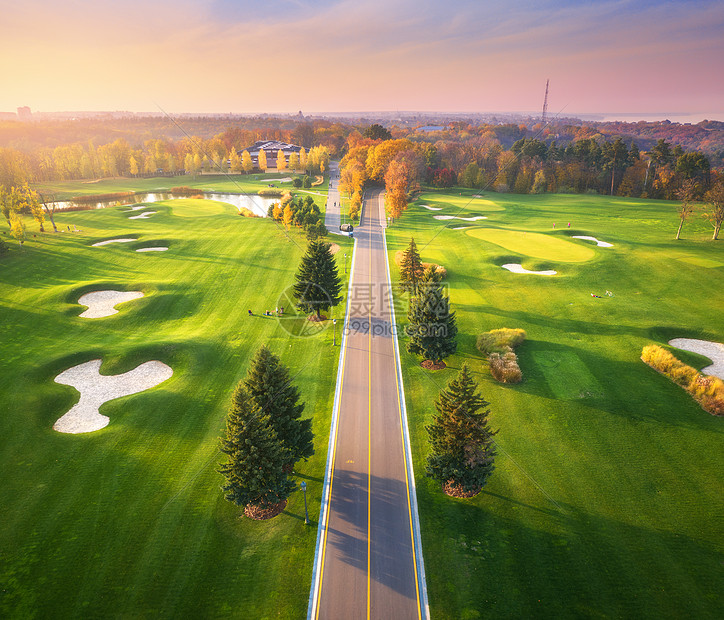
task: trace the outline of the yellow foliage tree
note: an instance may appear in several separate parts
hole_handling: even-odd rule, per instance
[[[262,148],[259,152],[258,159],[258,165],[259,169],[263,172],[266,172],[267,168],[267,159],[265,151]]]
[[[290,205],[287,205],[284,209],[283,221],[286,228],[290,228],[294,214]]]
[[[247,150],[243,150],[241,157],[241,165],[244,172],[248,174],[253,170],[253,163],[250,155]]]
[[[277,170],[280,172],[286,170],[287,166],[286,158],[283,150],[279,149],[277,156]]]

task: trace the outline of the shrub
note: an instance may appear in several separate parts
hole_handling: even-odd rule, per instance
[[[252,211],[245,207],[240,207],[239,210],[239,215],[244,217],[255,218],[260,217]],[[273,206],[269,208],[273,210]]]
[[[302,180],[300,177],[296,177],[292,180],[292,184],[294,188],[301,188],[302,186]]]
[[[430,263],[422,262],[423,270],[427,270],[428,268],[432,268],[435,275],[438,281],[447,278],[447,271],[445,267],[434,263]]]
[[[510,192],[508,184],[504,183],[497,183],[494,188],[496,192],[501,193],[506,193]]]
[[[308,175],[304,175],[302,183],[304,188],[310,188],[311,186],[311,180],[309,176]]]
[[[499,353],[492,353],[489,357],[489,362],[491,374],[496,381],[503,383],[518,383],[522,381],[522,373],[519,367],[516,354],[511,349],[502,355]]]
[[[258,191],[259,196],[276,197],[282,197],[286,190],[279,188],[263,188]]]
[[[177,187],[170,188],[170,193],[177,194],[183,194],[190,195],[199,193],[199,189],[195,188],[191,188],[187,186],[181,186]]]
[[[704,410],[713,415],[724,416],[724,381],[716,377],[701,374],[694,368],[683,363],[668,351],[656,345],[648,345],[642,351],[641,360],[655,370],[666,376],[678,385],[685,389]]]
[[[519,345],[525,340],[526,336],[525,330],[520,329],[502,328],[489,331],[478,336],[476,344],[479,351],[485,355],[488,355],[495,352],[504,353],[509,349],[511,350]]]

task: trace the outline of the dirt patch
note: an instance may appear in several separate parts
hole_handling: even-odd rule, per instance
[[[266,520],[274,517],[283,512],[287,504],[287,500],[283,500],[277,504],[267,507],[248,505],[244,508],[244,515],[249,518],[256,520]]]
[[[558,273],[554,270],[532,271],[523,268],[521,264],[510,263],[502,265],[502,269],[503,268],[514,273],[521,274],[531,274],[545,276],[552,276]]]
[[[596,237],[590,236],[573,235],[572,238],[577,239],[586,240],[595,242],[598,247],[614,247],[611,243],[599,240]]]
[[[716,342],[696,339],[680,338],[674,338],[667,343],[671,346],[702,355],[712,360],[713,364],[702,369],[701,373],[705,375],[709,375],[724,379],[724,344]]]
[[[448,481],[442,485],[442,489],[445,494],[452,497],[468,499],[473,497],[480,493],[481,487],[476,490],[465,492],[460,485],[456,483],[451,480]]]
[[[98,247],[103,246],[114,243],[124,243],[136,241],[138,240],[135,238],[119,238],[117,239],[112,239],[95,243],[90,247]]]
[[[79,298],[78,303],[89,308],[78,316],[84,318],[101,318],[114,315],[119,312],[115,307],[115,305],[143,297],[143,293],[139,291],[130,291],[103,290],[86,293]]]
[[[147,390],[169,379],[174,374],[170,367],[159,361],[146,362],[123,374],[109,376],[99,374],[102,360],[96,359],[70,368],[56,376],[55,382],[73,387],[80,392],[80,401],[54,423],[53,429],[59,432],[75,434],[96,431],[108,426],[109,418],[99,413],[99,409],[105,402]]]
[[[141,219],[147,219],[152,215],[158,213],[155,211],[146,211],[138,215],[129,217],[128,219],[130,220]]]
[[[315,314],[308,316],[308,320],[312,322],[321,322],[326,321],[328,317],[324,315],[319,316],[319,317]]]
[[[332,255],[334,255],[339,252],[341,248],[338,244],[334,243],[331,243],[329,248]]]
[[[423,360],[420,364],[422,367],[428,370],[440,370],[446,368],[445,362],[434,363],[432,360]]]

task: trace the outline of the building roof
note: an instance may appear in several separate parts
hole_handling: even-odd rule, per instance
[[[239,153],[243,152],[244,150],[248,151],[250,155],[256,155],[262,148],[265,152],[276,154],[280,149],[287,155],[295,152],[298,153],[302,147],[275,140],[261,140],[263,141],[258,141],[249,147],[240,150]]]

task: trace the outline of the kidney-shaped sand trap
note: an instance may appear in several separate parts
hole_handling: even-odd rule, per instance
[[[129,217],[128,219],[132,220],[137,219],[147,219],[152,215],[158,213],[155,211],[146,211],[138,215]]]
[[[147,205],[140,204],[142,205],[136,205],[131,207],[128,211],[134,211],[143,209],[147,208]]]
[[[79,298],[78,303],[89,308],[78,316],[85,318],[100,318],[110,316],[119,312],[114,306],[118,304],[140,298],[145,295],[139,291],[127,291],[104,290],[87,293]]]
[[[598,247],[613,247],[613,244],[603,241],[598,240],[596,237],[590,236],[572,236],[572,238],[577,239],[592,241],[596,243]]]
[[[669,345],[684,350],[694,352],[709,358],[713,361],[713,364],[702,369],[700,373],[715,376],[724,380],[724,344],[715,342],[696,339],[680,338],[676,338],[669,341]]]
[[[422,207],[429,210],[434,211],[438,211],[444,209],[441,207],[433,207],[426,205],[419,205]]]
[[[532,274],[536,275],[549,276],[555,275],[558,273],[554,270],[532,271],[525,269],[519,264],[505,264],[501,267],[514,273],[525,274]]]
[[[129,372],[112,376],[104,376],[99,373],[102,360],[96,359],[73,367],[59,374],[55,379],[56,383],[72,386],[80,392],[80,401],[54,423],[53,429],[59,432],[76,434],[100,430],[109,424],[109,418],[99,413],[100,406],[106,402],[147,390],[169,379],[174,371],[167,365],[158,361],[145,362]]]
[[[156,252],[167,251],[169,248],[165,246],[157,246],[153,247],[146,247],[137,249],[136,252]]]
[[[478,220],[487,219],[487,216],[460,217],[447,215],[435,215],[433,219],[442,220],[450,220],[455,219],[467,221],[474,221]]]
[[[135,238],[119,238],[117,239],[112,239],[95,243],[90,247],[96,247],[103,246],[114,243],[124,243],[136,241],[138,240]]]

